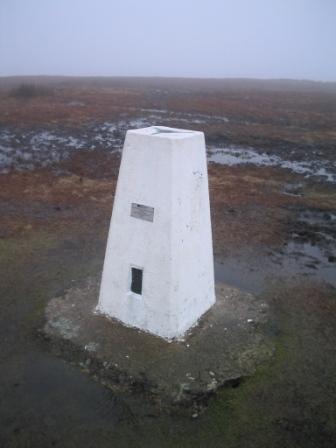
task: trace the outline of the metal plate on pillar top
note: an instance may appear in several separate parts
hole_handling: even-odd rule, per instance
[[[132,203],[131,206],[131,216],[135,218],[140,219],[151,222],[153,222],[154,216],[154,208],[152,207],[136,203]]]

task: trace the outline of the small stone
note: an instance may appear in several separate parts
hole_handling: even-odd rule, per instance
[[[218,384],[216,380],[217,379],[213,379],[210,383],[207,384],[207,391],[212,391],[216,389],[217,388],[217,384]]]
[[[209,371],[209,375],[213,377],[215,376],[215,373],[213,371]]]
[[[98,344],[94,342],[91,342],[89,343],[84,347],[86,351],[94,352],[97,351],[98,345]]]
[[[198,418],[198,416],[199,416],[197,412],[196,412],[192,414],[192,418]]]
[[[191,377],[191,373],[187,372],[189,373],[186,373],[186,377],[191,380],[195,380],[195,379],[192,375]]]
[[[253,323],[253,319],[247,319],[248,324],[249,323]]]

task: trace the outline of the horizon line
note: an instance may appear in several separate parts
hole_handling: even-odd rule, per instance
[[[246,77],[242,76],[232,77],[209,77],[187,76],[177,76],[155,75],[64,75],[59,74],[55,75],[49,74],[22,74],[18,75],[0,75],[0,79],[9,78],[87,78],[110,78],[143,79],[166,79],[189,80],[204,80],[223,81],[227,80],[242,81],[285,81],[300,82],[323,83],[336,83],[336,80],[319,80],[308,78],[267,77]]]

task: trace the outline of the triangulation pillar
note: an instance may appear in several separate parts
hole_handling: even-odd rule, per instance
[[[215,303],[212,237],[210,213],[206,154],[204,134],[200,132],[160,127],[150,127],[142,129],[128,131],[126,136],[113,208],[97,310],[124,323],[169,339],[181,336]]]

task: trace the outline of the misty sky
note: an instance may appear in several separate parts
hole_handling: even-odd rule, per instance
[[[112,75],[145,76],[221,77],[290,78],[336,81],[336,0],[109,0],[0,0],[0,75]]]

